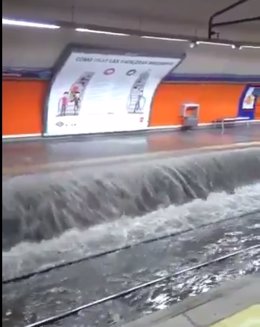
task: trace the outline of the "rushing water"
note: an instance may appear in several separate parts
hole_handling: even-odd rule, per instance
[[[173,204],[180,205],[198,198],[207,199],[208,195],[213,192],[224,191],[232,193],[236,187],[253,183],[260,179],[260,149],[249,149],[203,154],[177,158],[167,158],[139,164],[111,166],[104,170],[94,168],[69,172],[15,177],[3,183],[3,246],[6,250],[22,241],[39,241],[60,235],[65,231],[72,228],[83,229],[101,223],[125,217],[139,217],[161,208],[166,208]]]
[[[213,193],[208,197],[207,201],[198,199],[180,206],[171,205],[167,208],[158,210],[135,219],[125,217],[108,223],[97,225],[82,231],[75,229],[70,230],[64,233],[59,237],[35,243],[22,242],[8,251],[3,252],[3,279],[7,279],[54,265],[99,253],[113,249],[123,247],[128,244],[135,244],[145,240],[169,234],[180,233],[192,229],[196,230],[203,225],[220,221],[224,221],[237,216],[255,211],[260,210],[260,184],[253,184],[253,185],[237,188],[235,194],[228,194],[225,192],[217,193]]]
[[[4,307],[3,320],[5,326],[23,326],[25,322],[31,322],[107,295],[169,273],[241,248],[259,243],[260,217],[260,149],[248,149],[229,152],[222,152],[188,156],[184,158],[167,158],[122,166],[110,166],[105,169],[79,170],[62,174],[54,173],[37,176],[20,176],[5,181],[3,187],[3,244],[5,249],[3,253],[3,280],[8,279],[45,268],[129,245],[136,245],[132,248],[45,273],[18,283],[4,285],[3,292]],[[202,269],[196,278],[189,274],[134,294],[117,301],[110,302],[62,322],[61,326],[105,326],[116,321],[124,322],[165,307],[187,296],[202,292],[224,280],[259,270],[259,252],[253,251],[247,255],[241,255],[222,264]],[[149,243],[142,242],[169,235],[169,237]],[[82,323],[87,319],[89,324]]]
[[[3,285],[3,318],[5,326],[22,326],[27,323],[56,314],[103,297],[129,288],[168,274],[177,272],[183,269],[259,243],[260,221],[260,214],[256,213],[239,218],[226,220],[212,225],[158,241],[147,244],[140,244],[139,246],[78,264],[49,272],[15,284]],[[119,299],[83,312],[79,315],[68,320],[62,321],[61,326],[84,326],[84,321],[88,321],[87,326],[107,326],[107,320],[109,316],[120,316],[120,321],[127,321],[163,308],[190,295],[198,294],[225,280],[235,278],[259,270],[260,256],[259,250],[251,252],[199,270],[189,272],[171,280],[165,281],[147,289],[141,290]]]

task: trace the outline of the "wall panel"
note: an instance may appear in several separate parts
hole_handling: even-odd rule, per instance
[[[183,103],[196,103],[200,104],[200,123],[209,123],[213,120],[224,116],[233,117],[237,115],[239,100],[245,85],[241,84],[229,84],[221,83],[215,84],[209,83],[205,84],[197,83],[186,83],[177,84],[173,83],[171,84],[162,84],[158,89],[154,99],[152,112],[150,119],[150,126],[158,126],[177,125],[181,124],[180,110]]]
[[[2,108],[3,134],[4,136],[17,135],[37,135],[42,133],[42,116],[46,92],[48,82],[44,81],[16,80],[4,80],[2,84],[2,92],[3,96],[2,101]]]

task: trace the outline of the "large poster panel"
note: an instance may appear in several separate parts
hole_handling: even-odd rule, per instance
[[[54,78],[48,99],[47,108],[46,135],[64,135],[111,132],[139,130],[147,128],[149,123],[149,116],[153,97],[158,85],[165,76],[180,62],[180,58],[164,58],[124,55],[118,55],[99,53],[72,52],[68,57],[61,69]]]

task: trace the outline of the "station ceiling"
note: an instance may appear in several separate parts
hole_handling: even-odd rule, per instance
[[[119,27],[133,29],[134,27],[142,29],[142,26],[146,26],[154,24],[164,24],[163,32],[167,25],[170,30],[174,25],[187,25],[198,28],[206,28],[208,23],[209,18],[213,13],[226,7],[239,0],[21,0],[3,0],[3,16],[16,17],[28,19],[43,19],[58,20],[86,24],[95,24],[99,26]],[[247,0],[246,2],[226,13],[220,16],[215,21],[221,21],[234,20],[259,16],[260,18],[260,0]],[[255,32],[260,30],[260,21],[234,25],[232,28]],[[173,30],[168,31],[174,34]]]

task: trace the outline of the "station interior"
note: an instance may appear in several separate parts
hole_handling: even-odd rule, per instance
[[[260,327],[260,0],[3,0],[2,9],[2,297],[2,323],[4,327],[212,327]]]

